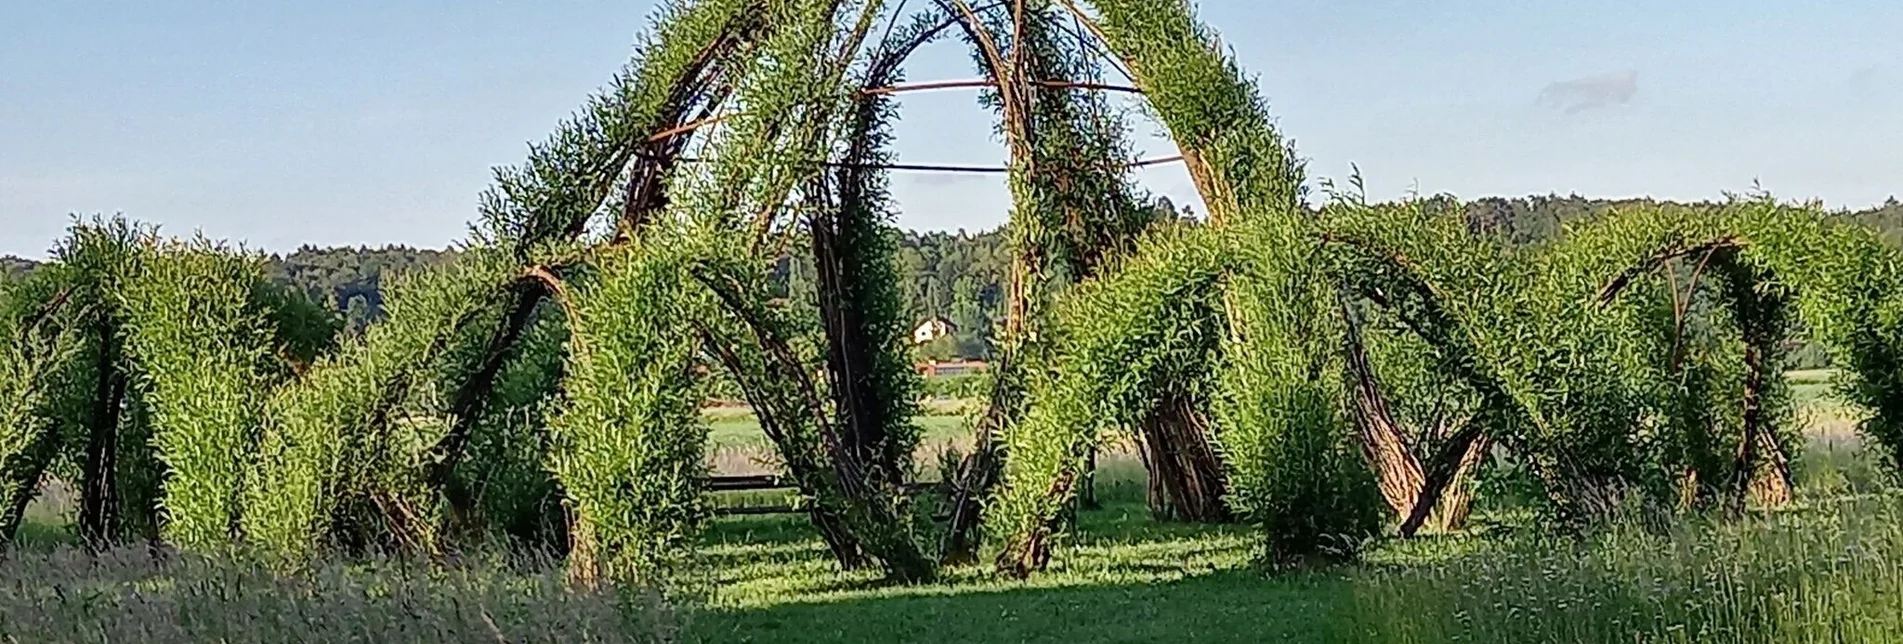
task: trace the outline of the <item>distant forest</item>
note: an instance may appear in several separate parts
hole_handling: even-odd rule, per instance
[[[955,329],[952,336],[926,349],[930,358],[989,358],[992,324],[1000,315],[1010,258],[1004,229],[977,232],[904,232],[898,260],[910,280],[906,286],[912,316],[919,321],[943,316]],[[392,275],[451,259],[456,252],[395,246],[344,248],[304,247],[288,254],[270,256],[270,271],[276,278],[335,308],[345,318],[346,328],[356,331],[382,316],[382,283]],[[1486,198],[1464,203],[1465,216],[1474,231],[1494,235],[1513,245],[1536,244],[1556,237],[1566,223],[1618,206],[1640,204],[1643,200],[1609,200],[1570,196],[1536,196],[1523,198]],[[1893,244],[1903,244],[1903,206],[1893,197],[1877,208],[1836,213],[1837,217],[1875,227]],[[1155,205],[1158,225],[1199,225],[1194,213],[1160,198]],[[787,291],[798,291],[806,273],[798,262],[788,261],[778,275]],[[35,262],[9,256],[0,258],[0,276],[15,276],[31,270]],[[1798,366],[1820,366],[1823,357],[1802,349],[1796,357]]]

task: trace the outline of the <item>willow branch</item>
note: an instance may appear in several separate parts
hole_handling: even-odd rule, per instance
[[[1666,263],[1676,259],[1706,252],[1739,248],[1744,244],[1734,236],[1725,236],[1698,244],[1677,249],[1665,250],[1631,265],[1607,282],[1599,291],[1594,302],[1601,307],[1607,306],[1623,292],[1632,281],[1645,274],[1655,270]]]

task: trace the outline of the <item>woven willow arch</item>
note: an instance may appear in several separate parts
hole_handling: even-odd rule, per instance
[[[1434,517],[1443,498],[1458,491],[1485,453],[1505,428],[1528,420],[1475,343],[1482,340],[1470,327],[1490,322],[1470,307],[1447,301],[1443,294],[1473,289],[1481,286],[1421,270],[1413,262],[1411,253],[1357,237],[1353,230],[1358,222],[1382,227],[1411,218],[1405,213],[1362,211],[1330,222],[1337,228],[1325,233],[1331,276],[1344,291],[1388,313],[1407,332],[1433,350],[1431,363],[1444,374],[1471,389],[1478,400],[1473,416],[1436,443],[1401,436],[1391,418],[1382,418],[1386,401],[1358,329],[1360,322],[1345,307],[1341,314],[1349,328],[1344,360],[1365,453],[1375,470],[1390,509],[1400,518],[1399,534],[1410,537]],[[1480,263],[1482,274],[1501,260],[1473,241],[1401,224],[1397,237],[1413,236],[1427,245],[1468,250],[1463,261]],[[1467,511],[1463,508],[1449,508],[1455,515],[1438,522],[1444,529]]]
[[[1036,363],[1036,348],[1014,346],[1037,335],[1038,317],[1030,307],[1055,264],[1071,261],[1068,274],[1088,276],[1126,233],[1097,218],[1123,210],[1120,170],[1149,162],[1119,163],[1098,157],[1100,133],[1064,115],[1064,92],[1112,89],[1080,78],[1051,78],[1035,48],[1039,19],[1058,10],[1046,2],[1002,2],[980,7],[944,0],[936,13],[893,30],[851,82],[840,65],[873,33],[879,6],[796,1],[683,3],[664,18],[662,52],[694,52],[647,62],[632,76],[646,87],[675,87],[658,112],[660,120],[607,119],[618,107],[612,95],[531,161],[528,172],[502,175],[501,192],[486,216],[495,239],[517,239],[516,250],[575,239],[587,217],[557,217],[534,200],[544,192],[572,213],[586,213],[617,177],[632,177],[616,221],[614,244],[645,236],[692,248],[697,280],[732,324],[697,333],[707,347],[755,346],[747,351],[715,350],[719,364],[756,385],[746,388],[802,488],[815,499],[815,521],[844,564],[876,559],[904,578],[924,576],[897,517],[863,513],[884,506],[901,476],[892,465],[916,438],[896,352],[855,353],[894,332],[881,241],[866,232],[877,225],[886,162],[883,123],[904,57],[938,33],[956,26],[975,47],[1000,100],[1017,206],[1012,229],[1020,254],[1013,271],[1015,309],[1007,322],[1004,367]],[[1293,207],[1300,170],[1260,110],[1251,86],[1215,50],[1186,7],[1103,1],[1091,16],[1067,6],[1129,68],[1179,141],[1182,155],[1218,217],[1231,218],[1261,207]],[[798,324],[751,303],[762,300],[745,257],[767,247],[790,220],[785,201],[795,193],[808,209],[820,265],[822,302],[854,302],[819,311],[831,375],[825,387],[802,385],[793,366]],[[456,398],[456,424],[425,460],[436,463],[423,480],[456,502],[450,472],[480,413],[481,388],[510,353],[511,338],[543,295],[521,289],[492,333],[480,361]],[[1006,375],[985,428],[1008,426],[1018,413],[1018,379]],[[862,395],[851,393],[862,374],[886,374]],[[579,280],[607,279],[588,267],[575,274]],[[836,424],[819,412],[823,406],[843,411]],[[841,280],[833,267],[845,267],[853,276]],[[859,293],[852,284],[880,285]]]
[[[877,563],[902,580],[929,578],[931,565],[908,532],[899,492],[917,429],[912,428],[909,367],[902,358],[888,235],[883,234],[888,102],[906,54],[953,26],[984,47],[982,63],[1003,101],[1022,238],[1017,289],[1032,294],[1055,264],[1088,275],[1129,235],[1101,217],[1126,210],[1121,171],[1135,164],[1102,159],[1101,134],[1085,115],[1065,116],[1062,93],[1111,89],[1088,80],[1043,78],[1037,52],[999,48],[993,35],[1008,27],[1015,42],[1033,42],[1026,14],[1057,15],[1048,3],[940,4],[938,13],[896,30],[861,57],[883,5],[797,0],[708,0],[669,4],[635,62],[520,167],[499,171],[466,257],[454,265],[413,276],[392,290],[389,318],[259,404],[259,471],[248,478],[238,529],[246,543],[273,559],[296,565],[340,541],[444,552],[490,502],[459,468],[509,417],[547,418],[556,485],[568,506],[571,564],[577,575],[659,580],[702,516],[684,490],[699,490],[695,425],[678,417],[700,354],[738,378],[812,506],[815,523],[846,566]],[[784,246],[802,222],[811,233],[821,290],[817,322],[773,301],[757,256]],[[563,402],[554,409],[504,387],[518,377],[558,382]],[[614,311],[678,301],[684,314],[643,320]],[[644,451],[595,449],[597,442],[631,435],[667,448]],[[540,328],[573,338],[566,349],[525,340]],[[1035,337],[1034,314],[1025,309],[1017,337]],[[685,354],[644,352],[640,347],[698,347]],[[600,374],[631,372],[642,375],[624,383]],[[825,380],[813,379],[811,365],[824,363]],[[549,370],[551,352],[566,366]]]
[[[1482,427],[1544,481],[1551,506],[1562,521],[1587,521],[1637,501],[1662,505],[1679,482],[1658,468],[1688,466],[1660,458],[1661,442],[1713,419],[1671,419],[1674,408],[1707,402],[1658,383],[1668,382],[1687,311],[1684,303],[1666,309],[1632,300],[1637,284],[1671,280],[1666,266],[1677,257],[1698,261],[1744,350],[1738,374],[1740,430],[1726,443],[1723,466],[1698,473],[1714,491],[1695,493],[1740,512],[1747,494],[1774,503],[1789,497],[1786,432],[1779,424],[1790,415],[1779,368],[1793,317],[1847,369],[1839,390],[1869,413],[1862,427],[1894,463],[1897,386],[1899,268],[1903,255],[1865,228],[1832,222],[1817,209],[1744,199],[1709,208],[1645,207],[1617,210],[1570,230],[1561,241],[1540,249],[1511,250],[1471,234],[1461,216],[1423,200],[1374,208],[1349,200],[1332,205],[1310,226],[1214,226],[1200,245],[1226,259],[1184,262],[1183,241],[1146,247],[1131,269],[1080,292],[1075,326],[1085,329],[1064,348],[1069,358],[1012,444],[1034,445],[1037,432],[1070,437],[1066,447],[1012,466],[1015,477],[998,507],[999,528],[1021,536],[1007,544],[1000,566],[1021,575],[1044,565],[1081,446],[1144,404],[1144,367],[1119,380],[1118,366],[1166,362],[1238,374],[1235,342],[1214,350],[1217,358],[1192,360],[1160,338],[1197,336],[1207,296],[1182,296],[1200,278],[1221,293],[1262,268],[1246,257],[1265,231],[1282,230],[1286,247],[1308,248],[1319,278],[1382,307],[1438,353],[1437,364],[1479,393],[1484,418],[1431,460],[1443,466],[1423,491],[1442,489]],[[1211,439],[1220,445],[1231,477],[1228,502],[1261,523],[1273,517],[1257,495],[1275,489],[1269,477],[1249,472],[1265,439],[1247,416],[1229,416]],[[1231,291],[1214,327],[1231,330],[1254,309],[1275,310],[1289,306],[1242,300]],[[1182,307],[1143,314],[1145,291],[1163,293]],[[1404,533],[1418,527],[1431,501],[1402,513]],[[1322,359],[1315,374],[1325,380],[1339,366]],[[1127,350],[1114,351],[1121,330],[1133,337]],[[1328,421],[1308,427],[1311,436],[1328,436]],[[1164,273],[1158,266],[1174,266],[1182,273],[1164,280]]]
[[[1744,351],[1742,434],[1731,447],[1717,481],[1700,482],[1736,512],[1748,496],[1776,503],[1789,498],[1789,459],[1793,429],[1781,425],[1791,414],[1782,374],[1791,324],[1800,322],[1844,370],[1837,390],[1866,414],[1861,429],[1880,446],[1890,467],[1897,466],[1898,384],[1894,367],[1899,354],[1896,299],[1903,290],[1897,267],[1903,254],[1863,227],[1832,221],[1816,208],[1777,204],[1767,199],[1751,199],[1712,209],[1648,208],[1627,211],[1577,231],[1577,243],[1598,257],[1594,267],[1618,267],[1597,291],[1595,302],[1604,307],[1628,297],[1636,279],[1666,275],[1675,259],[1694,266],[1686,297],[1700,286],[1699,275],[1713,283],[1727,314],[1734,318]],[[1685,306],[1678,304],[1676,327],[1684,327]],[[1675,333],[1671,340],[1675,352],[1682,334]]]
[[[877,562],[899,579],[929,578],[931,565],[909,533],[898,492],[916,435],[884,217],[888,101],[908,52],[954,26],[973,42],[1003,108],[1020,251],[1013,281],[1020,305],[1006,338],[1035,338],[1047,276],[1108,271],[1134,235],[1125,169],[1147,162],[1120,160],[1116,128],[1063,97],[1113,87],[1090,79],[1053,77],[1094,67],[1064,48],[1056,4],[1024,0],[980,6],[949,0],[910,27],[872,38],[886,4],[803,0],[702,0],[668,3],[631,65],[518,167],[499,170],[465,254],[457,263],[409,276],[391,289],[387,319],[278,386],[228,380],[164,395],[184,411],[158,414],[162,426],[183,423],[190,409],[210,410],[240,467],[175,519],[181,545],[205,545],[222,533],[275,562],[297,566],[335,545],[392,546],[446,554],[488,501],[458,467],[515,418],[548,419],[556,480],[574,518],[567,536],[577,572],[657,580],[700,516],[684,494],[641,495],[622,489],[697,490],[693,423],[675,423],[692,378],[691,357],[639,349],[691,345],[742,380],[815,509],[814,518],[845,565]],[[1158,87],[1195,88],[1201,79],[1171,80],[1180,71],[1230,78],[1230,106],[1180,95],[1156,107],[1186,134],[1183,157],[1204,187],[1221,187],[1220,210],[1229,214],[1294,193],[1287,153],[1265,121],[1229,134],[1230,113],[1253,115],[1254,97],[1219,57],[1172,59],[1171,48],[1203,37],[1185,8],[1106,2],[1085,20],[1127,64]],[[758,255],[784,247],[801,224],[811,231],[822,305],[813,317],[774,302]],[[654,453],[593,449],[590,431],[653,437]],[[690,314],[647,320],[615,316],[618,309],[679,300]],[[20,448],[28,461],[7,484],[29,490],[42,430],[33,430]],[[589,375],[631,370],[645,374],[628,384]],[[509,386],[563,397],[555,409]],[[258,345],[233,335],[231,363]],[[211,368],[180,354],[177,375]],[[38,353],[28,352],[19,373],[40,374]],[[1000,395],[1001,424],[1021,406]]]

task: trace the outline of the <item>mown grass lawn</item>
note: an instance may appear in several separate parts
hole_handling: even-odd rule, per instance
[[[745,407],[723,407],[704,410],[702,416],[708,422],[709,432],[708,451],[713,452],[736,449],[771,450],[772,445],[760,428],[757,419]],[[961,404],[947,404],[928,408],[917,419],[921,434],[920,441],[924,446],[956,441],[968,441],[971,433],[970,419],[962,413]]]
[[[1051,570],[1026,582],[999,580],[982,566],[949,570],[939,584],[910,587],[883,586],[868,576],[838,572],[822,547],[799,525],[782,518],[751,517],[723,520],[709,537],[708,556],[716,571],[717,593],[710,607],[689,614],[687,633],[698,642],[1220,642],[1313,641],[1339,620],[1350,591],[1344,576],[1323,572],[1273,576],[1253,567],[1253,543],[1241,527],[1157,524],[1140,501],[1121,491],[1105,490],[1115,498],[1105,509],[1081,513],[1078,538]]]

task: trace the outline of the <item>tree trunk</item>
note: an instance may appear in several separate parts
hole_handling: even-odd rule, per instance
[[[1759,437],[1759,460],[1750,490],[1751,499],[1761,507],[1779,507],[1792,502],[1794,498],[1792,474],[1789,458],[1783,446],[1771,432],[1760,432]]]
[[[1168,495],[1163,486],[1163,478],[1152,474],[1146,476],[1146,501],[1154,519],[1160,521],[1169,520],[1173,516]],[[1145,468],[1146,473],[1155,472],[1158,467],[1153,454],[1146,441],[1139,438],[1136,442],[1138,447],[1140,460]]]
[[[1492,440],[1484,434],[1478,434],[1461,458],[1451,484],[1447,485],[1427,524],[1445,532],[1465,529],[1470,518],[1473,500],[1472,482],[1474,473],[1492,449]]]
[[[880,290],[873,280],[886,278],[866,265],[876,265],[879,233],[877,217],[865,210],[864,180],[849,175],[841,181],[840,213],[822,211],[814,216],[810,229],[814,267],[818,277],[817,296],[826,351],[825,365],[838,433],[835,459],[848,459],[870,479],[866,482],[881,492],[904,484],[912,444],[899,445],[888,432],[896,421],[888,415],[894,407],[891,400],[909,395],[913,392],[894,384],[898,374],[880,372],[899,368],[903,359],[880,354],[885,351],[895,351],[892,337],[879,337],[897,313],[899,302],[882,298],[896,294]]]
[[[947,565],[974,564],[977,560],[977,547],[982,537],[980,533],[984,498],[996,484],[1001,475],[1001,461],[995,439],[990,432],[980,429],[972,454],[963,461],[954,484],[951,519],[940,551],[941,562]]]
[[[868,565],[868,557],[858,540],[853,537],[847,528],[843,519],[827,510],[815,505],[809,512],[812,524],[836,559],[844,570],[860,570]]]
[[[1738,445],[1731,470],[1732,480],[1727,493],[1728,511],[1734,515],[1743,514],[1750,486],[1757,468],[1758,452],[1764,442],[1759,435],[1763,428],[1762,390],[1764,376],[1762,372],[1763,350],[1747,341],[1744,356],[1747,372],[1743,395],[1743,434]]]
[[[1735,516],[1743,514],[1749,501],[1755,500],[1767,505],[1779,505],[1791,499],[1791,477],[1788,457],[1773,425],[1776,416],[1765,405],[1784,402],[1780,397],[1766,395],[1780,386],[1785,357],[1781,347],[1788,334],[1789,301],[1761,288],[1761,278],[1755,271],[1738,260],[1736,249],[1731,249],[1717,259],[1717,266],[1724,276],[1724,287],[1742,335],[1745,375],[1742,394],[1742,431],[1723,492],[1728,513]]]
[[[973,451],[961,464],[954,488],[951,519],[940,549],[940,561],[950,566],[977,562],[977,549],[982,537],[981,531],[983,503],[1002,476],[1002,447],[999,433],[1015,414],[1016,405],[1023,399],[1015,381],[1016,373],[1014,365],[1019,344],[1008,341],[994,372],[994,381],[986,411],[978,422]],[[1019,327],[1007,318],[1005,331],[1007,339],[1013,337]]]
[[[1347,326],[1347,340],[1344,352],[1354,414],[1363,452],[1376,474],[1378,487],[1394,514],[1401,518],[1400,535],[1410,537],[1425,525],[1441,531],[1463,528],[1471,512],[1471,492],[1467,483],[1492,446],[1480,424],[1471,418],[1457,430],[1439,432],[1448,438],[1424,466],[1394,418],[1378,379],[1368,361],[1356,318],[1343,307]]]
[[[1462,528],[1471,511],[1471,498],[1467,483],[1472,469],[1478,465],[1490,447],[1490,443],[1477,423],[1471,423],[1446,441],[1441,451],[1433,456],[1426,469],[1426,474],[1415,500],[1399,530],[1403,538],[1414,536],[1423,525],[1430,525],[1441,532]]]
[[[525,281],[519,284],[511,299],[507,313],[498,323],[484,347],[482,357],[474,370],[456,391],[450,410],[452,426],[431,450],[432,463],[426,467],[425,481],[430,488],[441,493],[446,500],[451,525],[463,526],[476,515],[474,494],[463,487],[453,474],[464,457],[474,432],[486,412],[499,375],[511,359],[519,353],[518,343],[533,320],[538,306],[547,293],[536,283]]]
[[[1079,496],[1079,503],[1082,510],[1099,510],[1103,507],[1097,495],[1096,486],[1096,475],[1098,467],[1098,458],[1099,450],[1098,446],[1094,445],[1088,450],[1082,485]]]
[[[36,497],[46,469],[58,452],[61,441],[59,429],[43,423],[40,431],[24,448],[0,464],[0,499],[5,502],[0,507],[0,541],[0,548],[9,545],[16,538],[27,505]]]
[[[117,431],[126,379],[117,369],[118,355],[115,328],[108,322],[99,328],[99,349],[96,386],[81,479],[81,506],[78,522],[79,534],[88,547],[99,550],[109,546],[117,526],[118,499],[116,482],[117,462]]]
[[[568,527],[569,543],[567,558],[567,581],[573,587],[585,590],[595,590],[599,588],[604,577],[603,564],[600,558],[600,546],[593,529],[592,523],[581,518],[573,507],[565,504]]]
[[[1206,523],[1228,522],[1234,519],[1223,499],[1228,485],[1220,458],[1209,441],[1207,425],[1196,404],[1187,396],[1173,392],[1166,395],[1139,428],[1146,468],[1149,472],[1152,514],[1159,519]]]
[[[1364,454],[1375,471],[1379,489],[1385,501],[1397,516],[1407,517],[1412,513],[1426,479],[1425,474],[1393,419],[1373,374],[1366,370],[1365,358],[1355,351],[1349,355],[1350,371],[1354,379],[1354,411]]]
[[[1026,579],[1031,573],[1045,569],[1051,557],[1051,542],[1052,530],[1049,525],[1044,525],[1006,545],[995,561],[996,568],[1011,579]],[[1047,493],[1047,498],[1058,498],[1069,495],[1075,479],[1069,472],[1060,475],[1052,484]]]

